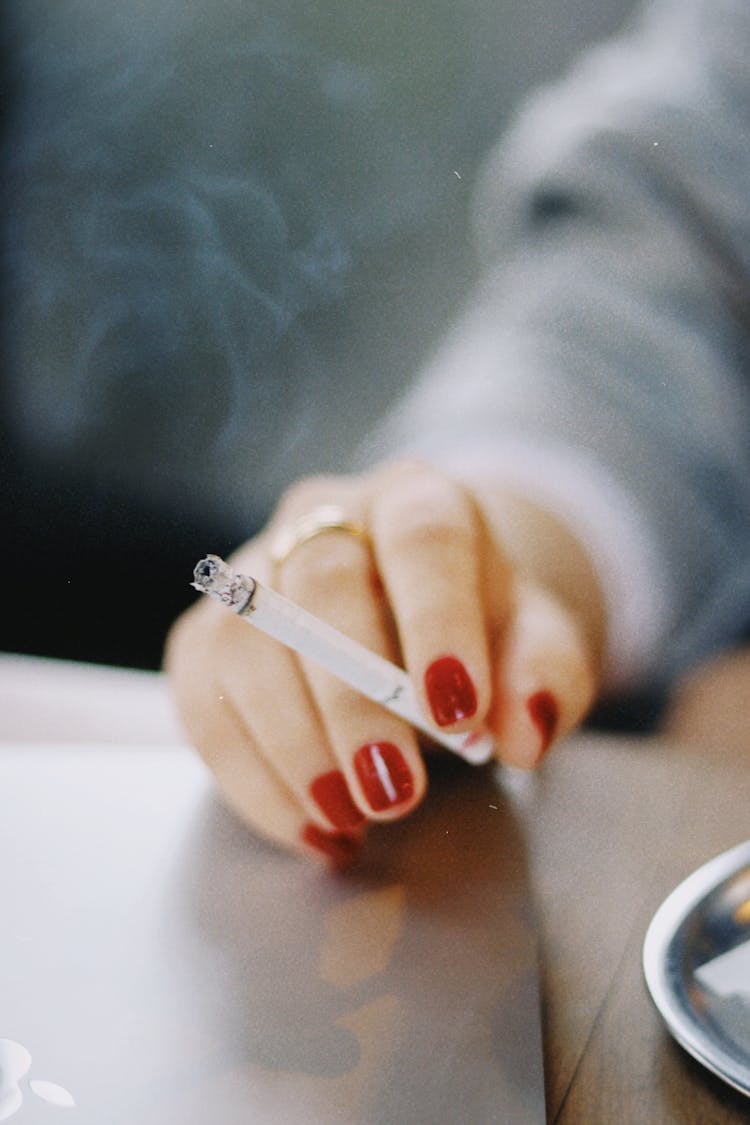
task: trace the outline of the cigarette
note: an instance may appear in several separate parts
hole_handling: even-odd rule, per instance
[[[488,732],[447,733],[430,725],[424,718],[410,679],[404,670],[353,640],[256,579],[235,572],[217,555],[209,555],[196,564],[192,586],[213,597],[248,622],[300,655],[313,661],[365,696],[427,735],[431,740],[452,751],[471,764],[478,765],[488,762],[494,754],[494,742]]]

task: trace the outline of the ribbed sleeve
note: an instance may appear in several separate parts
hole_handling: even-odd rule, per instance
[[[588,481],[572,483],[563,506],[603,571],[615,639],[628,650],[623,676],[669,673],[735,635],[750,618],[750,53],[750,5],[738,0],[679,0],[650,7],[630,33],[588,55],[565,81],[538,94],[488,161],[477,194],[477,241],[484,264],[484,281],[410,396],[391,414],[368,447],[368,457],[404,448],[454,468],[481,460],[505,477],[519,464],[530,488],[559,506],[547,485],[553,460],[587,466]],[[620,549],[632,579],[629,592],[613,577],[612,552]],[[604,552],[594,512],[610,513]],[[625,633],[646,613],[652,625],[626,642]]]

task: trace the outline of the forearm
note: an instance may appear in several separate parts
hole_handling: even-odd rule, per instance
[[[609,645],[621,650],[624,635],[637,638],[626,676],[673,673],[677,651],[696,656],[703,642],[685,640],[701,613],[712,614],[748,568],[750,451],[747,444],[750,415],[747,319],[737,318],[738,301],[750,307],[750,233],[746,204],[750,173],[750,79],[737,44],[750,42],[750,16],[742,5],[696,1],[666,7],[638,34],[590,60],[568,83],[537,100],[489,166],[480,214],[486,277],[410,399],[387,420],[378,453],[390,442],[459,472],[466,458],[500,466],[498,476],[559,516],[587,547],[608,594]],[[608,494],[617,496],[614,534],[586,521],[586,478],[605,481],[603,515],[608,517]],[[555,465],[579,457],[584,467],[569,488],[555,486]],[[611,609],[629,618],[621,629]],[[513,462],[519,445],[522,474]]]

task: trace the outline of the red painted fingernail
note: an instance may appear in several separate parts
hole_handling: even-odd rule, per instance
[[[351,831],[361,826],[365,818],[352,799],[343,773],[339,770],[332,770],[315,778],[310,787],[311,795],[323,813],[335,828],[345,831]]]
[[[367,800],[373,810],[380,811],[393,807],[410,799],[414,791],[414,779],[407,763],[399,749],[393,744],[386,742],[375,742],[366,744],[359,748],[354,756],[354,767]]]
[[[305,844],[323,854],[336,869],[342,869],[348,867],[359,857],[361,846],[358,838],[342,833],[329,833],[311,823],[307,823],[301,833],[301,838]]]
[[[427,696],[436,724],[442,727],[473,717],[477,709],[477,698],[473,683],[463,664],[457,658],[446,656],[434,661],[426,670],[424,679]]]
[[[539,691],[530,697],[527,702],[527,707],[532,720],[541,734],[542,742],[540,756],[546,752],[553,740],[559,717],[559,707],[555,698],[549,691]]]

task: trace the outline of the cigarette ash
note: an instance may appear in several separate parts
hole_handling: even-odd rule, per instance
[[[230,608],[237,610],[244,608],[251,598],[256,585],[253,580],[235,572],[217,555],[208,555],[197,563],[194,569],[194,579],[191,585],[200,591],[209,594]]]

